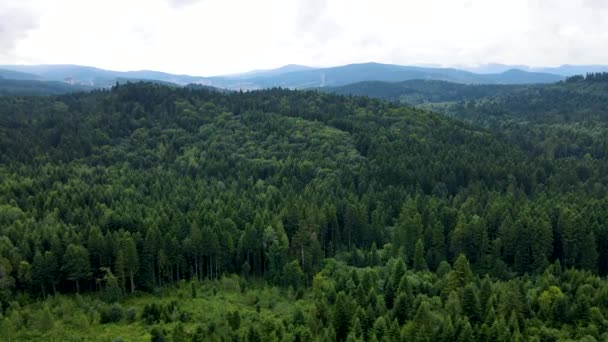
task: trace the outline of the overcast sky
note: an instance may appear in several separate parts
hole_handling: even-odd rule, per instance
[[[0,0],[0,64],[79,64],[117,70],[133,70],[148,69],[205,76],[276,67],[291,63],[318,66],[328,66],[370,61],[411,65],[431,64],[446,66],[475,65],[493,62],[537,66],[554,66],[562,64],[608,64],[608,0],[278,0]]]

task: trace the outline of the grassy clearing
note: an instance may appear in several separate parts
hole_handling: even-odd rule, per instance
[[[263,326],[270,326],[274,331],[288,328],[289,323],[297,310],[307,311],[311,310],[311,301],[297,300],[294,291],[271,287],[263,283],[247,284],[239,283],[239,277],[231,276],[220,280],[190,283],[182,282],[173,287],[166,288],[155,294],[140,293],[123,299],[120,304],[123,310],[122,317],[118,322],[102,324],[102,310],[110,306],[94,297],[84,296],[67,296],[59,295],[40,302],[25,305],[19,310],[15,310],[2,320],[2,340],[12,341],[121,341],[150,341],[152,328],[158,328],[167,337],[172,337],[174,331],[183,329],[184,335],[189,341],[198,330],[203,332],[206,340],[220,339],[220,336],[242,335],[247,333],[245,328],[257,322]],[[163,307],[169,306],[176,301],[178,309],[163,316],[157,323],[146,323],[142,316],[146,305],[154,303]],[[229,322],[229,315],[238,311],[241,322],[235,331]],[[135,312],[135,320],[130,322],[128,311]],[[197,296],[193,298],[193,286]]]

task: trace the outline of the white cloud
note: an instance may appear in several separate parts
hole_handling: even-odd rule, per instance
[[[604,0],[427,0],[423,1],[403,0],[100,0],[54,0],[4,0],[0,6],[0,63],[75,63],[122,70],[147,69],[202,75],[219,74],[274,67],[290,63],[314,65],[332,65],[369,61],[406,64],[470,65],[493,62],[515,64],[542,65],[606,63],[608,59],[608,6]]]
[[[199,2],[203,1],[205,0],[167,0],[167,1],[172,7],[179,8],[190,6]]]
[[[19,6],[11,6],[11,4],[4,5],[0,5],[0,59],[11,59],[18,58],[14,54],[14,50],[20,41],[27,38],[29,32],[38,27],[38,15],[32,7],[30,1],[22,1]]]

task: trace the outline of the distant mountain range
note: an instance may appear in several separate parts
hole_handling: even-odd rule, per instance
[[[41,80],[44,79],[40,76],[28,73],[27,73],[11,70],[0,69],[0,79],[22,80]]]
[[[474,67],[462,67],[463,70],[481,74],[496,73],[501,73],[512,69],[516,69],[528,72],[533,72],[548,73],[563,76],[583,75],[587,73],[608,72],[608,65],[563,65],[556,67],[531,67],[523,65],[509,65],[492,63],[490,64],[486,64]]]
[[[586,115],[599,114],[605,115],[608,110],[608,78],[573,78],[567,81],[547,84],[462,84],[450,82],[431,80],[412,80],[397,82],[368,81],[349,84],[344,86],[319,88],[320,91],[342,95],[366,96],[408,105],[420,105],[438,111],[444,111],[455,106],[465,106],[472,102],[484,108],[498,108],[496,103],[508,103],[509,110],[516,116],[525,112],[538,111],[542,107],[547,108],[546,113],[569,112],[586,113],[575,106],[585,106],[589,111]],[[495,106],[483,107],[488,102],[493,102]]]
[[[234,76],[222,76],[205,79],[205,84],[216,87],[232,89],[254,89],[274,87],[282,87],[299,89],[340,86],[365,81],[373,81],[396,82],[416,79],[437,80],[468,84],[512,84],[535,83],[550,83],[563,80],[564,76],[546,73],[530,72],[515,69],[493,74],[479,74],[464,70],[449,68],[433,68],[374,63],[365,63],[326,68],[311,68],[296,66],[298,70],[282,68],[278,69]]]
[[[150,71],[146,70],[138,71],[121,72],[102,69],[87,66],[71,65],[0,65],[0,70],[10,71],[33,75],[33,78],[19,78],[22,79],[37,80],[58,81],[73,84],[98,87],[108,87],[114,85],[117,81],[136,80],[154,80],[158,81],[178,84],[199,83],[204,78],[194,76],[170,74],[156,71]]]
[[[608,71],[608,66],[595,65],[581,66],[566,65],[555,68],[532,68],[525,66],[513,66],[498,64],[489,64],[472,68],[449,68],[408,66],[374,63],[362,63],[333,67],[317,68],[300,65],[287,65],[277,69],[259,70],[238,74],[209,77],[186,75],[180,75],[148,70],[123,72],[76,65],[0,65],[0,78],[16,80],[61,82],[75,87],[58,87],[63,91],[80,91],[84,89],[109,87],[117,82],[138,81],[144,80],[179,86],[191,84],[234,90],[249,90],[276,87],[298,89],[338,87],[356,83],[373,81],[384,82],[400,82],[412,80],[444,81],[463,84],[494,84],[498,85],[551,83],[563,80],[568,76],[590,72]],[[47,82],[46,86],[53,85]]]

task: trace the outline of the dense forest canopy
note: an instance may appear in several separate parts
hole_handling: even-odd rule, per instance
[[[567,81],[545,86],[531,86],[477,99],[434,107],[437,109],[478,126],[483,126],[505,134],[525,149],[537,155],[543,154],[555,158],[583,158],[587,155],[597,158],[604,159],[608,157],[608,87],[608,73],[596,73],[585,76],[570,77]]]
[[[116,301],[135,291],[173,291],[194,300],[237,277],[236,294],[267,293],[258,286],[273,286],[289,293],[294,303],[288,318],[270,315],[260,307],[241,318],[238,310],[210,319],[203,335],[214,339],[273,340],[490,340],[494,341],[579,339],[602,340],[608,327],[608,287],[602,277],[608,272],[608,169],[604,128],[578,150],[551,153],[543,143],[561,139],[562,130],[591,134],[582,117],[602,121],[601,104],[606,94],[596,81],[571,80],[539,89],[531,87],[491,100],[477,100],[449,110],[456,118],[374,99],[281,89],[226,93],[206,89],[176,88],[150,83],[120,85],[108,90],[51,97],[0,97],[0,305],[4,330],[10,338],[35,339],[41,333],[25,328],[32,322],[47,328],[62,306],[77,305],[87,324],[125,324],[151,328],[151,338],[172,334],[174,340],[200,337],[186,306],[150,297],[127,314]],[[583,102],[596,97],[587,114],[580,111],[575,98],[561,95],[575,84]],[[549,109],[556,103],[573,103],[568,115],[582,118],[572,123]],[[527,126],[516,115],[524,112],[529,117],[542,112],[543,118]],[[547,126],[546,138],[515,139]],[[77,304],[69,304],[57,294],[74,294]],[[526,98],[530,112],[519,110]],[[279,294],[265,296],[270,305]],[[82,305],[82,293],[91,305]]]
[[[518,144],[527,152],[552,158],[582,158],[588,154],[596,158],[606,158],[608,151],[607,129],[608,111],[608,73],[591,73],[584,76],[572,76],[565,81],[552,84],[518,85],[467,85],[436,81],[416,80],[398,83],[374,82],[365,82],[337,88],[329,88],[324,91],[342,94],[363,95],[416,106],[449,115],[478,127],[486,128],[509,138],[511,142]]]

